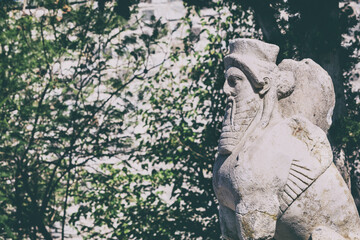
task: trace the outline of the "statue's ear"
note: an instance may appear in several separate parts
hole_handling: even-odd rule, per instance
[[[262,88],[259,92],[260,95],[265,95],[263,94],[267,93],[271,86],[271,81],[269,77],[264,77],[263,80],[262,84]]]
[[[263,110],[261,120],[261,125],[264,129],[267,126],[269,122],[272,115],[273,110],[276,102],[277,102],[277,93],[276,88],[270,85],[264,97],[263,106]]]
[[[277,100],[277,91],[276,86],[273,81],[274,80],[269,77],[264,77],[263,80],[263,86],[261,90],[259,92],[260,95],[264,95],[264,100],[263,105],[264,103],[263,110],[261,120],[261,125],[264,129],[267,126],[270,120],[275,104]]]

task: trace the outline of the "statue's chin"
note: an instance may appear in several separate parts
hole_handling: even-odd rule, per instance
[[[219,154],[224,155],[228,155],[232,153],[233,147],[232,145],[231,149],[229,146],[219,146],[218,150]]]
[[[238,143],[240,139],[238,139],[242,136],[242,132],[228,131],[224,131],[224,128],[223,131],[220,136],[219,142],[218,149],[219,154],[224,155],[228,155],[232,153],[235,147]]]
[[[234,150],[235,146],[239,143],[240,139],[243,134],[243,131],[238,131],[240,132],[228,130],[227,131],[224,127],[223,130],[220,136],[219,142],[218,149],[219,154],[223,155],[227,155],[231,154]]]

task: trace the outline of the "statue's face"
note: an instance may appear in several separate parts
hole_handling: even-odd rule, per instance
[[[231,67],[226,72],[226,79],[223,90],[227,97],[227,106],[224,118],[222,130],[219,143],[219,154],[230,154],[239,141],[246,130],[255,117],[258,110],[258,104],[256,100],[257,95],[254,91],[250,82],[245,75],[239,68]]]
[[[228,102],[235,98],[244,99],[250,96],[254,95],[254,92],[250,82],[247,78],[245,74],[239,69],[234,67],[230,67],[226,72],[226,80],[223,89],[228,98]]]

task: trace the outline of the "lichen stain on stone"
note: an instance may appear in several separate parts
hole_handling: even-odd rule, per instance
[[[277,220],[278,216],[273,214],[271,214],[267,212],[259,211],[261,213],[268,216],[274,220],[275,222]]]
[[[304,129],[297,123],[293,124],[295,125],[291,125],[291,126],[293,130],[292,135],[296,137],[300,140],[302,139],[301,133],[303,133]]]
[[[311,139],[310,136],[310,134],[307,129],[304,128],[301,123],[298,119],[292,119],[293,121],[289,125],[292,129],[292,135],[298,139],[306,144],[308,149],[311,150],[313,147],[314,146],[312,137]]]
[[[241,221],[242,225],[243,228],[241,229],[243,230],[246,237],[252,239],[254,238],[254,231],[249,225],[246,221],[243,220]]]
[[[345,187],[344,181],[340,174],[335,174],[335,176],[339,183],[341,187]]]

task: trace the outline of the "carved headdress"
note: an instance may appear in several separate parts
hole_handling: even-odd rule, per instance
[[[236,39],[230,42],[230,54],[224,58],[225,66],[226,70],[232,67],[237,67],[244,73],[261,96],[264,96],[264,107],[262,117],[262,122],[263,126],[267,125],[272,113],[275,102],[279,100],[279,111],[284,117],[288,117],[299,114],[307,118],[316,125],[321,127],[326,133],[330,126],[332,113],[335,103],[335,99],[332,81],[330,77],[324,69],[310,59],[304,59],[300,62],[288,59],[283,60],[277,67],[276,61],[279,50],[278,46],[260,41],[255,39]],[[319,104],[312,104],[316,102]]]
[[[265,102],[262,117],[262,122],[263,126],[267,125],[271,116],[275,101],[286,96],[290,95],[293,90],[295,85],[295,81],[292,72],[280,71],[276,64],[277,55],[279,51],[279,47],[275,45],[266,43],[255,39],[236,39],[230,43],[230,54],[224,58],[225,68],[236,67],[243,71],[244,73],[251,82],[260,95],[266,94],[264,98]]]
[[[272,71],[276,68],[276,61],[277,55],[279,51],[279,47],[275,45],[265,43],[258,40],[250,39],[236,39],[230,43],[230,54],[226,56],[224,60],[226,69],[232,66],[237,67],[243,71],[252,82],[256,88],[263,88],[266,84],[267,79]]]

